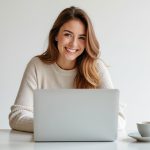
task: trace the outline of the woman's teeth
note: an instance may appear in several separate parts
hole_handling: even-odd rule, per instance
[[[76,52],[76,49],[74,49],[66,48],[66,50],[73,53]]]

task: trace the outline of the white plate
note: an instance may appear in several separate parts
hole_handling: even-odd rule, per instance
[[[150,142],[150,137],[143,137],[137,132],[131,132],[133,133],[129,133],[128,136],[129,136],[137,140],[137,141],[146,142]]]

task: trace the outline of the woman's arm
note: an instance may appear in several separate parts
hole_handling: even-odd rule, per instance
[[[14,104],[11,108],[11,111],[9,115],[9,123],[11,128],[17,130],[31,132],[33,132],[33,90],[37,88],[37,77],[35,63],[35,59],[37,58],[33,58],[28,64],[24,73],[19,90],[19,91]]]
[[[99,61],[99,69],[101,80],[101,84],[100,88],[112,89],[114,88],[113,86],[109,72],[106,66],[103,62],[104,61]],[[124,130],[126,125],[126,122],[124,112],[125,105],[124,105],[120,103],[119,106],[118,122],[118,130]]]

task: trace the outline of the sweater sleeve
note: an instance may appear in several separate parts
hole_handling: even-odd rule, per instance
[[[109,72],[106,66],[103,61],[100,61],[99,64],[99,71],[101,79],[101,84],[100,88],[113,89],[114,87],[112,82],[111,79]],[[125,105],[120,103],[119,106],[118,122],[118,130],[120,131],[125,130],[126,122],[124,112]]]
[[[35,58],[33,58],[28,64],[25,70],[21,83],[17,96],[15,102],[13,106],[11,106],[11,111],[9,115],[9,123],[11,128],[17,130],[31,132],[33,132],[33,90],[37,88],[37,84],[36,69],[34,61]]]

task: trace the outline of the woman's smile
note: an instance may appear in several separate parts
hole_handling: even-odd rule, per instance
[[[77,51],[79,50],[73,48],[69,48],[65,47],[65,50],[71,54],[73,54]]]

